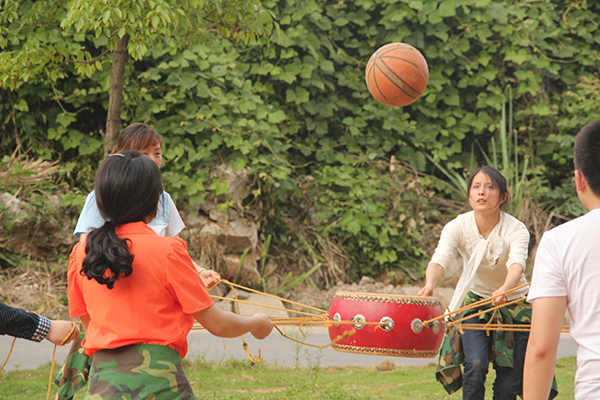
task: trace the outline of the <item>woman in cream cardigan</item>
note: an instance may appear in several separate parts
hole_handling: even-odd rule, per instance
[[[493,307],[524,296],[528,290],[526,286],[505,296],[501,293],[527,283],[524,273],[528,251],[529,233],[525,225],[512,216],[501,211],[501,206],[507,202],[509,196],[505,177],[493,167],[485,166],[475,170],[468,181],[469,192],[468,199],[472,211],[460,215],[445,225],[437,247],[426,271],[426,284],[418,294],[422,296],[432,296],[436,285],[457,250],[463,259],[463,271],[449,306],[450,312],[481,299],[493,297]],[[465,329],[463,335],[457,330],[447,332],[440,354],[440,364],[436,376],[450,394],[463,386],[463,399],[484,399],[486,375],[489,369],[489,363],[493,361],[497,376],[494,385],[494,399],[515,399],[522,390],[523,365],[528,336],[528,332],[497,332],[488,335],[486,331]],[[502,308],[495,316],[500,316],[505,323],[529,323],[531,314],[530,306],[518,304]],[[471,318],[464,323],[488,323],[492,313],[487,313],[480,317]],[[463,317],[479,310],[468,310]],[[461,378],[460,364],[465,368]]]

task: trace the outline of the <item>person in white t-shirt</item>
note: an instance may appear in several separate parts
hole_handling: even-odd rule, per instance
[[[582,216],[558,226],[544,234],[537,249],[528,301],[533,302],[533,314],[531,334],[527,352],[524,376],[524,400],[546,399],[555,367],[556,354],[565,312],[568,307],[570,318],[570,334],[577,346],[577,370],[575,376],[575,400],[600,400],[600,191],[600,119],[584,127],[577,135],[574,148],[574,174],[576,191],[581,204],[590,211]]]
[[[465,304],[493,297],[493,306],[499,306],[523,296],[528,292],[526,287],[504,295],[506,291],[527,283],[524,273],[528,253],[529,233],[524,224],[499,209],[509,198],[506,178],[493,167],[485,166],[474,170],[468,181],[469,192],[468,199],[472,211],[460,215],[444,226],[438,245],[426,271],[426,284],[419,292],[419,296],[432,296],[435,286],[449,265],[453,255],[458,251],[463,261],[463,270],[448,309],[453,312]],[[490,362],[493,361],[497,379],[494,384],[494,399],[513,400],[521,393],[523,365],[528,336],[527,332],[497,332],[490,334],[483,330],[454,330],[447,332],[440,353],[440,363],[436,376],[449,394],[463,388],[463,399],[485,399],[485,384]],[[528,323],[531,316],[531,306],[511,305],[498,310],[505,323]],[[474,317],[464,321],[470,324],[483,324],[489,322],[491,311],[478,318]],[[479,310],[475,309],[460,315],[465,316]],[[461,366],[465,369],[461,375]]]

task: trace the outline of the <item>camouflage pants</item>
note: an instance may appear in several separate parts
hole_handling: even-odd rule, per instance
[[[54,383],[59,386],[55,400],[72,400],[74,395],[79,391],[87,386],[90,367],[92,363],[92,359],[86,355],[81,345],[86,334],[80,332],[80,337],[73,342],[70,350],[65,362],[56,377]]]
[[[178,352],[171,348],[164,346],[143,344],[127,346],[115,349],[98,351],[94,355],[89,378],[89,388],[84,400],[136,400],[140,399],[163,400],[191,400],[196,399],[183,369],[182,361]]]
[[[451,328],[447,328],[440,352],[436,374],[436,378],[442,385],[449,395],[463,388],[463,376],[462,367],[465,360],[463,337],[456,325]],[[494,367],[507,368],[514,368],[515,332],[509,331],[491,331],[490,336],[490,342],[488,360],[494,362]],[[509,325],[518,324],[530,324],[532,309],[532,305],[525,303],[518,303],[500,308],[498,313],[487,313],[479,316],[479,323],[490,323],[490,318],[494,317],[492,322]],[[459,319],[485,308],[492,308],[491,303],[478,309],[468,309],[454,318]],[[463,305],[467,305],[483,299],[469,291]],[[558,395],[556,381],[554,378],[549,398],[552,399]]]

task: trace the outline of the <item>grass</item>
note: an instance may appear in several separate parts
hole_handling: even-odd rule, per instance
[[[262,364],[252,365],[246,360],[231,359],[220,363],[199,361],[193,363],[185,361],[186,373],[198,399],[222,400],[229,399],[312,399],[316,400],[353,399],[462,399],[461,391],[449,396],[434,379],[435,365],[420,367],[398,367],[393,365],[393,356],[390,360],[377,367],[365,367],[321,368],[318,360],[307,367],[281,367],[276,365]],[[49,363],[34,370],[21,370],[0,373],[0,400],[46,399],[51,365]],[[559,359],[556,368],[556,374],[559,390],[558,400],[573,399],[573,382],[576,366],[574,357]],[[492,390],[491,386],[495,376],[492,368],[487,380],[486,398],[491,399]],[[50,399],[54,399],[56,388],[53,384]],[[79,393],[74,400],[82,400],[85,394]]]

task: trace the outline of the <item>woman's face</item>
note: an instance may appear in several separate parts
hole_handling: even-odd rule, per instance
[[[500,198],[500,191],[488,175],[482,172],[478,172],[474,177],[469,192],[469,202],[473,210],[478,211],[484,211],[499,210],[500,206],[505,200]]]
[[[157,143],[157,144],[149,146],[144,149],[139,150],[142,154],[151,159],[156,163],[159,168],[161,167],[162,161],[162,156],[161,147],[160,143]]]

